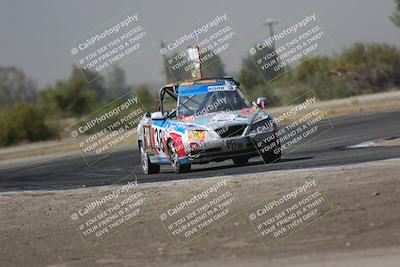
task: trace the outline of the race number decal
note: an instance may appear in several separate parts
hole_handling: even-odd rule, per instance
[[[158,151],[160,152],[162,152],[160,151],[165,152],[164,150],[163,139],[162,141],[163,137],[163,133],[161,129],[157,128],[154,129],[155,133],[155,145]]]
[[[144,139],[145,143],[144,144],[144,148],[147,149],[151,148],[151,131],[150,126],[145,126],[144,129]]]

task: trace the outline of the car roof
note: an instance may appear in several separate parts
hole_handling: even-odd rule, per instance
[[[228,76],[223,76],[225,77],[220,77],[204,78],[196,80],[190,80],[173,83],[166,84],[164,87],[175,87],[186,86],[202,84],[218,84],[223,83],[227,80],[233,81],[235,84],[239,85],[239,83],[232,78],[234,77]]]
[[[224,77],[222,78],[213,78],[203,79],[192,81],[187,81],[181,82],[177,88],[177,92],[179,96],[188,96],[207,93],[208,92],[215,92],[223,90],[223,91],[227,90],[234,90],[238,89],[238,82],[234,81],[232,77]]]

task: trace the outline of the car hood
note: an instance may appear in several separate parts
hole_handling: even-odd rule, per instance
[[[185,122],[186,126],[189,128],[194,128],[199,129],[206,128],[215,130],[219,128],[234,125],[249,125],[258,121],[266,119],[271,116],[265,111],[261,109],[251,108],[247,109],[225,112],[219,112],[206,114],[194,117],[189,117],[181,118],[181,121]]]

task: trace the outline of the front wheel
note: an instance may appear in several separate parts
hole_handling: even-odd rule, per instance
[[[141,161],[142,169],[144,174],[150,174],[159,173],[160,171],[160,166],[155,164],[152,164],[147,153],[146,153],[142,144],[140,144]]]
[[[244,166],[248,164],[249,158],[247,157],[236,157],[238,158],[234,158],[232,159],[235,165],[235,166],[239,167]]]
[[[180,164],[178,154],[176,149],[175,146],[171,140],[169,143],[168,141],[168,146],[170,154],[170,158],[171,164],[173,168],[175,173],[182,173],[189,172],[191,169],[191,164]]]
[[[261,153],[261,155],[263,159],[266,164],[273,163],[278,163],[281,159],[281,151],[279,148],[279,152],[275,153],[274,151],[270,151],[266,153]]]

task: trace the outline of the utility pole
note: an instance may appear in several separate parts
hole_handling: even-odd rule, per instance
[[[269,34],[271,39],[272,37],[271,48],[272,52],[268,52],[273,54],[273,56],[270,60],[274,66],[277,66],[280,65],[279,61],[281,60],[280,59],[276,52],[275,45],[274,30],[274,25],[277,25],[278,23],[279,22],[271,18],[269,18],[264,22],[264,26],[267,26],[269,29]],[[280,67],[277,72],[275,69],[275,67],[273,68],[271,66],[269,74],[264,74],[270,76],[270,79],[274,78],[277,75],[282,72],[282,69]]]
[[[278,21],[273,20],[275,19],[269,18],[264,22],[264,24],[262,25],[269,27],[269,31],[270,37],[273,37],[274,36],[274,32],[273,27],[278,24]],[[272,47],[275,51],[275,42],[273,38],[272,41]]]
[[[202,75],[201,62],[200,48],[198,45],[198,39],[199,37],[196,31],[195,30],[196,40],[196,45],[190,46],[187,50],[189,62],[190,62],[192,66],[191,75],[193,80],[202,79]]]
[[[192,67],[191,74],[193,80],[202,79],[201,59],[199,50],[200,50],[199,46],[195,45],[194,46],[190,46],[187,50],[189,62],[190,62]]]

